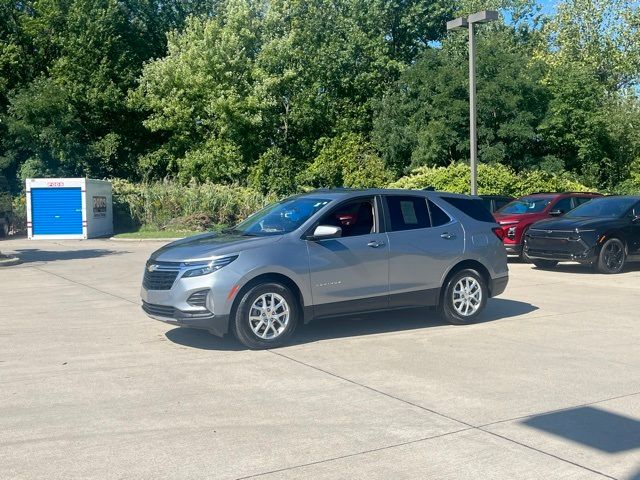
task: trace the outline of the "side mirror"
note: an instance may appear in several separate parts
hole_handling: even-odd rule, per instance
[[[566,213],[561,210],[554,210],[548,213],[550,214],[548,215],[553,216],[560,216]]]
[[[307,237],[308,240],[315,241],[342,237],[342,229],[336,226],[320,225],[315,228],[315,229],[312,235]]]

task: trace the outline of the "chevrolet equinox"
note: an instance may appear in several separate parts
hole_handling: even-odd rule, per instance
[[[207,233],[173,242],[154,252],[146,264],[141,292],[143,309],[150,317],[174,325],[204,329],[221,336],[231,331],[243,345],[253,349],[270,348],[284,344],[299,323],[318,318],[401,308],[436,306],[445,319],[454,324],[470,324],[482,311],[488,298],[503,293],[508,281],[507,257],[502,242],[502,232],[480,198],[434,191],[333,189],[315,191],[281,200],[254,214],[233,228],[219,233]]]

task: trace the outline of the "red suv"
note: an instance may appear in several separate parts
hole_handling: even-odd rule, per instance
[[[566,192],[564,193],[539,193],[528,195],[512,201],[494,213],[494,217],[503,229],[503,241],[508,254],[517,255],[525,260],[523,253],[523,244],[524,234],[532,224],[540,220],[562,215],[593,198],[601,195],[596,193],[580,192]]]

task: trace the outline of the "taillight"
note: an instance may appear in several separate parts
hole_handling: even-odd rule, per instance
[[[499,240],[503,241],[505,235],[503,229],[500,227],[495,227],[493,228],[492,229],[493,233],[497,236]]]

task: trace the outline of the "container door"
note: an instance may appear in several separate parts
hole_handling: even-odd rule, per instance
[[[83,234],[82,225],[82,199],[81,188],[33,188],[31,194],[33,235],[79,235]]]

